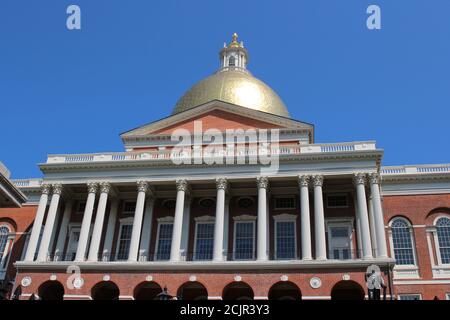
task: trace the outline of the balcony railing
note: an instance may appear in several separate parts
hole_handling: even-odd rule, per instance
[[[82,163],[93,162],[139,161],[181,159],[194,159],[198,156],[197,151],[184,149],[183,151],[176,153],[171,149],[140,152],[125,152],[109,153],[81,154],[49,155],[46,164]],[[316,154],[319,153],[350,152],[372,150],[376,150],[375,142],[370,141],[364,142],[355,142],[328,144],[318,144],[302,145],[296,144],[273,146],[267,148],[268,151],[259,152],[259,154],[282,155]],[[240,150],[237,146],[233,152],[227,152],[226,148],[215,153],[205,153],[200,157],[207,158],[232,156],[237,157],[246,157],[258,154],[258,150],[248,147]]]
[[[434,165],[418,165],[414,166],[410,165],[406,166],[387,166],[381,168],[381,174],[385,176],[396,175],[420,174],[448,173],[450,173],[450,164],[438,164]]]

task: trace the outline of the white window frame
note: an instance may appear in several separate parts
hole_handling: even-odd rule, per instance
[[[334,192],[336,193],[326,193],[326,207],[329,208],[349,208],[349,197],[347,193],[340,193]],[[344,196],[346,199],[346,205],[344,206],[330,206],[328,202],[328,198],[333,196]]]
[[[63,255],[63,261],[69,261],[71,260],[67,260],[67,256],[71,253],[67,250],[71,247],[71,243],[73,242],[73,237],[75,232],[79,231],[81,235],[81,223],[69,223],[68,228],[69,239],[68,240],[66,249]],[[89,232],[88,242],[86,248],[86,253],[85,253],[87,256],[90,247],[91,237],[92,237],[93,225],[91,224]],[[75,252],[72,252],[76,255],[77,248]]]
[[[406,265],[400,265],[396,264],[393,269],[394,279],[416,279],[420,278],[419,273],[419,269],[417,259],[416,246],[414,234],[413,227],[412,223],[407,219],[402,216],[395,216],[389,221],[388,228],[388,232],[390,248],[390,253],[391,257],[395,259],[394,247],[392,231],[392,225],[393,221],[397,219],[401,219],[405,221],[409,225],[409,229],[412,248],[414,264]]]
[[[197,238],[198,224],[212,224],[214,227],[215,222],[215,218],[212,216],[200,216],[202,217],[198,217],[194,218],[195,222],[194,241],[194,253],[192,259],[195,261],[209,261],[205,259],[198,259],[196,258],[197,248]],[[213,232],[213,248],[214,246],[214,230]]]
[[[297,208],[297,204],[296,197],[292,195],[281,196],[281,195],[279,196],[275,196],[273,200],[273,206],[274,210],[294,210]],[[277,207],[277,200],[282,198],[286,198],[293,199],[293,207],[289,208],[283,208]]]
[[[422,295],[417,293],[405,293],[403,294],[399,294],[397,295],[398,299],[399,300],[403,300],[400,298],[404,297],[409,296],[414,296],[420,298],[417,300],[422,300]],[[409,301],[411,301],[410,299]]]
[[[173,225],[174,223],[174,217],[172,216],[168,216],[166,217],[158,218],[157,221],[158,221],[157,232],[156,240],[155,249],[153,260],[156,261],[167,261],[158,259],[159,244],[160,232],[161,225],[165,225],[169,224]],[[172,240],[173,238],[173,230],[172,232]]]
[[[133,224],[134,217],[126,217],[128,218],[124,218],[120,219],[119,230],[118,237],[116,241],[116,248],[114,257],[116,261],[123,261],[128,259],[124,259],[118,260],[119,256],[120,240],[122,235],[123,227],[124,226],[132,226]]]
[[[274,234],[274,243],[275,259],[278,260],[294,260],[298,259],[298,248],[297,227],[297,215],[293,214],[279,214],[281,215],[277,215],[273,216],[274,222],[274,227],[275,231]],[[295,256],[292,258],[288,259],[280,258],[278,257],[277,246],[277,223],[281,223],[279,222],[287,222],[294,223],[294,238]]]
[[[11,254],[14,244],[15,235],[14,234],[13,235],[10,226],[6,224],[2,224],[0,227],[6,227],[8,231],[6,242],[1,261],[0,270],[0,280],[4,279],[6,275],[6,271],[8,267]]]
[[[327,257],[331,260],[337,260],[331,258],[330,255],[332,247],[332,237],[331,228],[336,227],[347,227],[349,232],[349,238],[350,246],[349,250],[350,250],[350,258],[345,260],[351,260],[355,259],[354,248],[354,238],[353,240],[354,232],[354,219],[349,217],[350,218],[330,218],[326,220],[328,247]]]
[[[444,218],[450,219],[450,217],[447,215],[440,215],[434,220],[433,224],[434,228],[434,241],[436,254],[438,266],[446,268],[450,268],[450,263],[444,264],[442,261],[438,236],[437,231],[437,223],[439,219]]]
[[[256,216],[246,215],[242,215],[234,217],[233,218],[234,222],[233,233],[233,260],[240,261],[250,261],[255,260],[255,253],[254,255],[255,249],[256,225],[256,221],[257,217]],[[240,223],[252,223],[253,231],[252,252],[252,258],[248,259],[236,259],[236,232],[237,228],[235,227]]]

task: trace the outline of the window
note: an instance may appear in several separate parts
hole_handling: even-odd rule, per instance
[[[334,221],[327,221],[328,231],[329,252],[328,255],[330,259],[345,260],[352,259],[352,230],[353,222],[350,218],[346,220]]]
[[[327,207],[330,208],[343,208],[348,207],[348,198],[346,194],[329,194],[331,195],[327,195]]]
[[[296,207],[296,202],[294,197],[276,197],[274,201],[274,208],[277,209],[295,209]]]
[[[440,259],[442,264],[450,264],[450,218],[446,217],[442,217],[437,220],[436,225],[437,235],[439,247]]]
[[[0,226],[0,272],[7,268],[8,249],[9,235],[10,231],[8,227],[6,226]],[[1,276],[0,279],[2,278]]]
[[[446,300],[450,300],[450,293],[446,293]]]
[[[296,252],[296,220],[292,221],[275,221],[275,249],[276,259],[294,259],[297,257]]]
[[[412,301],[413,300],[421,300],[421,295],[419,294],[399,294],[398,296],[398,300]]]
[[[213,255],[214,233],[214,222],[197,222],[196,227],[195,239],[194,260],[211,260]]]
[[[169,260],[170,258],[171,247],[172,239],[173,227],[173,223],[159,223],[158,227],[157,246],[155,260]]]
[[[135,212],[136,206],[136,202],[134,201],[125,201],[123,205],[123,214],[134,214]]]
[[[235,66],[236,64],[236,60],[234,56],[231,56],[229,59],[229,66]]]
[[[234,256],[234,260],[250,260],[254,259],[254,233],[255,225],[254,221],[236,221],[235,223]]]
[[[79,201],[77,204],[76,209],[76,213],[81,214],[83,214],[85,210],[86,204],[86,202],[84,201]]]
[[[411,227],[408,221],[402,218],[395,218],[391,223],[393,251],[397,266],[398,265],[415,265],[415,259],[413,247]]]
[[[124,260],[128,259],[129,252],[131,240],[132,228],[132,224],[122,224],[121,227],[119,237],[118,247],[117,252],[117,260]]]

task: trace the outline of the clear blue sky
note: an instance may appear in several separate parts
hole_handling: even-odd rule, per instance
[[[218,51],[233,32],[237,32],[250,52],[251,58],[249,69],[278,92],[294,118],[316,124],[316,142],[335,142],[376,139],[378,147],[385,149],[384,165],[450,162],[449,124],[450,110],[450,0],[342,0],[242,1],[180,0],[176,1],[74,0],[42,0],[36,1],[0,0],[0,131],[1,141],[0,158],[11,170],[14,178],[41,177],[37,163],[44,162],[48,153],[85,153],[123,150],[119,133],[169,115],[178,98],[195,82],[214,72],[218,66]],[[369,31],[366,27],[366,9],[369,4],[378,4],[382,10],[382,31]],[[71,4],[80,5],[82,12],[82,31],[66,30],[66,7]]]

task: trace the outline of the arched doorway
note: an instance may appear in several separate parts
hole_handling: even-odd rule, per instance
[[[271,300],[301,300],[301,292],[297,285],[292,282],[288,281],[283,281],[275,283],[269,290],[268,299]]]
[[[364,300],[365,294],[363,289],[357,282],[349,280],[348,281],[342,280],[335,284],[332,289],[331,294],[331,300]]]
[[[208,298],[208,293],[205,287],[199,282],[187,282],[180,286],[180,287],[177,292],[177,297],[181,298],[183,300],[207,300]]]
[[[38,290],[38,294],[41,300],[63,300],[64,296],[64,287],[60,282],[56,281],[46,281],[39,286]]]
[[[118,300],[120,292],[118,287],[114,282],[108,281],[104,281],[97,283],[91,290],[91,295],[93,300]]]
[[[162,292],[162,289],[160,285],[155,282],[151,281],[151,282],[146,281],[141,283],[137,286],[136,287],[134,291],[134,296],[135,300],[154,300],[156,299],[158,294]]]
[[[224,288],[222,296],[223,300],[253,300],[254,298],[254,293],[252,289],[247,283],[243,282],[233,282],[229,284]]]

